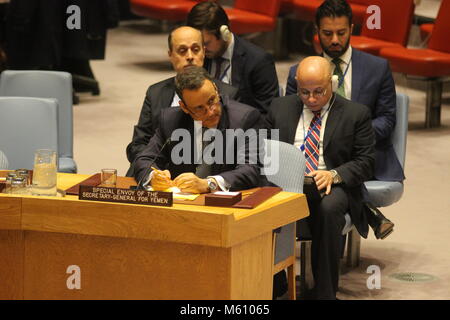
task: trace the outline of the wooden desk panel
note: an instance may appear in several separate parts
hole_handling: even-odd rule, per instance
[[[114,203],[104,203],[89,201],[79,201],[75,195],[64,198],[0,195],[0,298],[7,299],[246,299],[272,299],[272,229],[308,216],[305,195],[282,192],[253,210],[175,204],[170,208]],[[81,290],[68,290],[66,283],[70,275],[65,272],[70,264],[81,267]],[[86,178],[81,175],[58,174],[58,188],[68,187]]]

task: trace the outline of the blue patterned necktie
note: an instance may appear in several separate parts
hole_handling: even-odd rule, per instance
[[[307,137],[304,143],[304,147],[305,147],[304,151],[306,162],[306,166],[305,175],[309,173],[318,169],[319,159],[319,146],[320,138],[321,122],[320,111],[313,112],[314,116],[311,122],[308,132]]]

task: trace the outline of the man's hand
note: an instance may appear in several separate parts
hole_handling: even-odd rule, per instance
[[[317,171],[313,171],[307,175],[314,177],[317,187],[319,191],[325,188],[326,188],[326,193],[324,194],[329,195],[331,191],[331,186],[333,182],[332,175],[333,174],[329,171],[323,170],[315,170]]]
[[[169,171],[168,170],[164,170],[164,171],[154,169],[153,171],[153,175],[151,181],[151,185],[154,191],[162,191],[167,189],[168,188],[173,186],[173,182],[171,179],[171,175]]]
[[[174,179],[174,183],[182,192],[197,193],[205,193],[209,192],[208,184],[207,179],[202,179],[198,177],[193,173],[192,172],[189,172],[181,174]]]

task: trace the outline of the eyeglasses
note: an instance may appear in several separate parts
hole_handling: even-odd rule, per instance
[[[198,106],[192,109],[188,108],[187,108],[190,113],[197,118],[199,118],[203,117],[211,110],[216,106],[217,106],[220,101],[220,98],[218,93],[216,92],[215,96],[210,98],[205,105]]]
[[[319,88],[315,89],[311,94],[311,92],[305,89],[300,88],[298,91],[299,98],[300,97],[304,99],[309,99],[310,95],[312,94],[313,98],[317,99],[318,98],[322,97],[327,93],[327,89]]]

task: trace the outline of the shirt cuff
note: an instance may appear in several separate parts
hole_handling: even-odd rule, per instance
[[[222,176],[218,175],[214,176],[209,176],[206,178],[213,178],[217,181],[218,185],[221,190],[221,191],[228,192],[230,189],[230,185],[227,183],[226,182]]]
[[[151,187],[151,185],[149,186],[149,185],[151,181],[153,176],[154,171],[153,169],[150,173],[148,178],[144,184],[143,182],[143,186],[146,190],[148,187]]]

